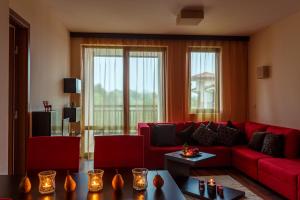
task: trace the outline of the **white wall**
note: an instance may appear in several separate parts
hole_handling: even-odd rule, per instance
[[[61,21],[56,17],[42,0],[9,0],[9,6],[26,20],[30,23],[30,48],[31,53],[30,86],[30,105],[31,111],[34,111],[43,109],[42,101],[47,100],[53,105],[54,109],[61,110],[63,106],[69,104],[69,95],[63,93],[63,77],[69,77],[70,73],[70,43],[69,32]]]
[[[251,36],[249,51],[249,119],[255,121],[290,127],[296,128],[300,129],[300,46],[300,12],[292,15]],[[271,77],[267,79],[256,79],[256,66],[271,65]]]
[[[15,11],[30,23],[30,49],[31,53],[30,78],[30,110],[36,110],[42,109],[42,100],[49,100],[55,109],[60,109],[69,103],[69,96],[63,93],[63,83],[62,78],[70,76],[70,60],[69,56],[70,48],[70,42],[69,33],[65,26],[53,15],[48,7],[42,3],[42,0],[0,0],[0,93],[1,91],[0,101],[0,174],[8,174],[8,115],[9,83],[9,48],[8,44],[9,38],[8,34],[9,26],[9,7]]]
[[[8,33],[9,28],[8,7],[8,0],[1,0],[0,3],[0,94],[1,92],[0,101],[0,157],[0,174],[8,174],[8,114],[9,82],[9,63],[8,65],[9,59],[9,50],[8,52],[9,47],[8,38],[9,38]]]

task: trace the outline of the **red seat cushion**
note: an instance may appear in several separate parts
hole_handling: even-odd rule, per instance
[[[207,147],[201,146],[196,146],[198,147],[200,151],[208,153],[215,154],[216,156],[216,157],[205,160],[198,163],[197,167],[227,167],[231,165],[231,148],[223,146],[211,146]]]
[[[259,160],[258,167],[258,177],[259,181],[285,197],[292,200],[297,200],[297,193],[298,187],[297,189],[298,178],[300,174],[300,159],[295,160],[279,158],[267,158]]]
[[[285,143],[284,148],[285,146],[284,153],[285,157],[293,159],[299,157],[300,153],[300,133],[298,130],[287,128],[280,127],[274,126],[270,126],[267,128],[267,132],[270,132],[276,134],[281,134],[285,135]]]
[[[95,139],[94,162],[94,168],[123,168],[144,167],[144,137],[142,136],[116,135],[118,136],[96,136]]]
[[[235,146],[237,147],[232,147],[232,165],[236,168],[243,172],[249,176],[257,180],[258,178],[258,160],[262,159],[263,158],[267,158],[271,156],[265,155],[265,154],[252,150],[246,146]]]
[[[28,171],[57,169],[55,170],[71,170],[78,171],[79,166],[80,148],[80,137],[70,137],[58,136],[56,137],[52,136],[48,137],[47,135],[42,137],[33,137],[29,138],[28,148],[27,165],[27,169]]]
[[[150,148],[145,150],[145,167],[150,169],[163,168],[164,166],[164,154],[180,150],[182,149],[182,146],[163,147],[158,147],[150,146]]]
[[[266,131],[266,130],[268,126],[268,125],[256,123],[254,122],[246,122],[245,125],[245,131],[247,138],[247,139],[249,142],[251,138],[253,134],[253,133],[257,132]]]

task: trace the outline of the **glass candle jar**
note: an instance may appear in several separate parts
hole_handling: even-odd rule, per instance
[[[88,171],[88,190],[91,192],[98,192],[103,189],[103,181],[102,176],[103,178],[104,171],[100,169],[94,169],[96,170],[92,170]]]
[[[144,168],[136,168],[132,170],[133,176],[133,188],[136,190],[144,190],[146,189],[148,184],[147,179],[147,177],[148,169]]]
[[[48,171],[43,171],[38,174],[39,180],[39,192],[42,194],[49,194],[54,192],[55,190],[55,181],[56,171],[50,170]]]

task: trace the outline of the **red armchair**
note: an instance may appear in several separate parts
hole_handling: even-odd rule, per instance
[[[144,167],[144,137],[137,135],[133,136],[125,135],[118,135],[116,136],[95,136],[94,162],[94,168],[123,168]]]
[[[79,167],[80,147],[80,137],[70,137],[56,136],[58,137],[50,136],[50,137],[47,136],[43,137],[33,137],[29,138],[28,150],[27,163],[27,171],[46,170],[50,169],[61,170],[65,170],[78,171]]]

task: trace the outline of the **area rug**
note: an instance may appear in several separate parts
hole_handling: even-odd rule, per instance
[[[203,180],[208,180],[212,177],[214,177],[214,178],[217,183],[227,187],[230,187],[238,190],[245,191],[245,198],[242,199],[257,200],[262,200],[262,198],[261,198],[255,194],[246,187],[241,184],[229,175],[217,175],[215,176],[203,176],[193,177],[195,178]],[[187,195],[185,195],[186,199],[189,200],[196,200],[196,198],[191,197]]]

